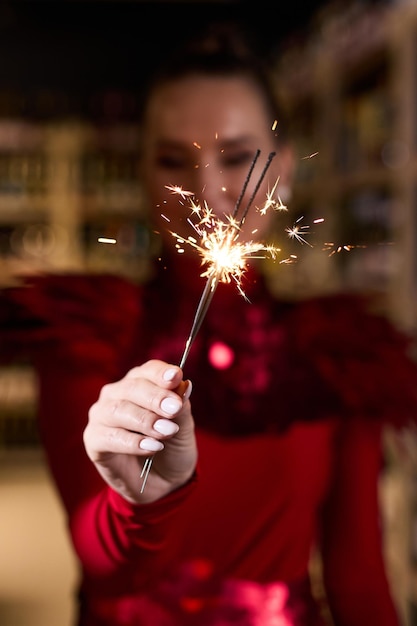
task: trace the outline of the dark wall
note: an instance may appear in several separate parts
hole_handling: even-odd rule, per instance
[[[0,0],[0,117],[10,116],[37,117],[66,116],[70,114],[85,116],[136,117],[136,101],[140,96],[141,85],[158,58],[169,53],[170,48],[177,40],[203,23],[214,18],[224,17],[238,21],[252,34],[261,54],[275,56],[287,39],[300,36],[314,26],[314,19],[321,9],[350,3],[367,4],[389,0],[283,0],[245,2],[241,0],[182,1],[172,0],[168,2],[137,0],[80,0],[32,1]]]
[[[307,0],[273,1],[267,8],[262,2],[218,1],[207,2],[81,1],[59,0],[55,2],[0,2],[0,86],[55,87],[63,86],[84,89],[100,86],[131,87],[137,85],[142,74],[151,70],[153,59],[168,52],[170,44],[200,23],[218,15],[231,17],[255,28],[261,51],[267,51],[276,45],[292,30],[305,26],[313,12],[322,2]]]

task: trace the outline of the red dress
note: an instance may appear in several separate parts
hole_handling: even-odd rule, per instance
[[[366,313],[361,302],[349,296],[329,297],[292,304],[271,299],[260,277],[250,272],[246,288],[249,304],[229,285],[220,285],[186,362],[184,375],[193,381],[192,401],[199,446],[199,467],[193,481],[153,504],[131,505],[105,485],[84,451],[82,437],[88,411],[104,383],[121,378],[129,368],[151,357],[179,363],[203,283],[189,275],[182,282],[170,269],[162,270],[149,285],[138,287],[113,276],[47,276],[30,279],[27,286],[3,291],[0,302],[2,359],[31,358],[39,371],[39,428],[52,474],[67,514],[71,537],[81,565],[79,626],[314,626],[322,624],[323,609],[313,599],[324,587],[335,626],[398,626],[399,622],[389,591],[381,553],[382,531],[378,505],[378,477],[382,467],[380,436],[384,421],[403,425],[417,416],[416,366],[408,356],[409,342],[383,319]],[[321,545],[323,581],[309,587],[310,554],[316,543]]]

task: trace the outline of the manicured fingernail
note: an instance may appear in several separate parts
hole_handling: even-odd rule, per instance
[[[175,376],[177,372],[178,371],[172,368],[170,368],[166,370],[163,375],[163,379],[166,381],[172,381]]]
[[[159,451],[163,449],[164,445],[160,442],[154,439],[148,438],[144,438],[146,439],[142,439],[139,445],[140,448],[145,450],[152,451]]]
[[[160,405],[163,411],[170,415],[174,415],[175,414],[181,409],[182,405],[182,403],[179,398],[177,399],[171,397],[167,397],[162,400]]]
[[[191,380],[186,380],[187,386],[183,395],[183,400],[185,400],[189,399],[190,396],[192,391],[192,384]]]
[[[158,432],[164,435],[172,435],[178,432],[179,428],[177,424],[169,420],[159,419],[154,424],[154,429]]]

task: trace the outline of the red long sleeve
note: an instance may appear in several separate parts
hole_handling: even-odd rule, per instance
[[[380,509],[379,492],[379,480],[382,468],[381,435],[381,425],[357,419],[343,423],[335,447],[335,456],[331,479],[331,487],[325,503],[321,533],[324,577],[327,594],[336,626],[368,626],[373,623],[383,626],[397,623],[398,615],[390,596],[382,548],[384,531]]]

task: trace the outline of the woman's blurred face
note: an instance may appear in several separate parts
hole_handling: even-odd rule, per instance
[[[255,85],[245,78],[211,77],[196,75],[167,83],[154,90],[148,106],[144,127],[143,176],[156,227],[163,237],[173,240],[168,231],[174,231],[184,236],[191,234],[186,220],[191,215],[188,198],[172,191],[175,187],[194,194],[194,201],[200,204],[204,203],[221,219],[232,214],[257,150],[261,151],[241,206],[244,210],[271,151],[277,151],[261,187],[250,209],[239,237],[240,240],[261,239],[268,229],[272,210],[262,216],[259,211],[265,204],[267,195],[279,178],[275,199],[279,193],[280,184],[287,184],[289,162],[278,149],[275,134],[272,129],[274,121],[268,115],[263,98]]]

